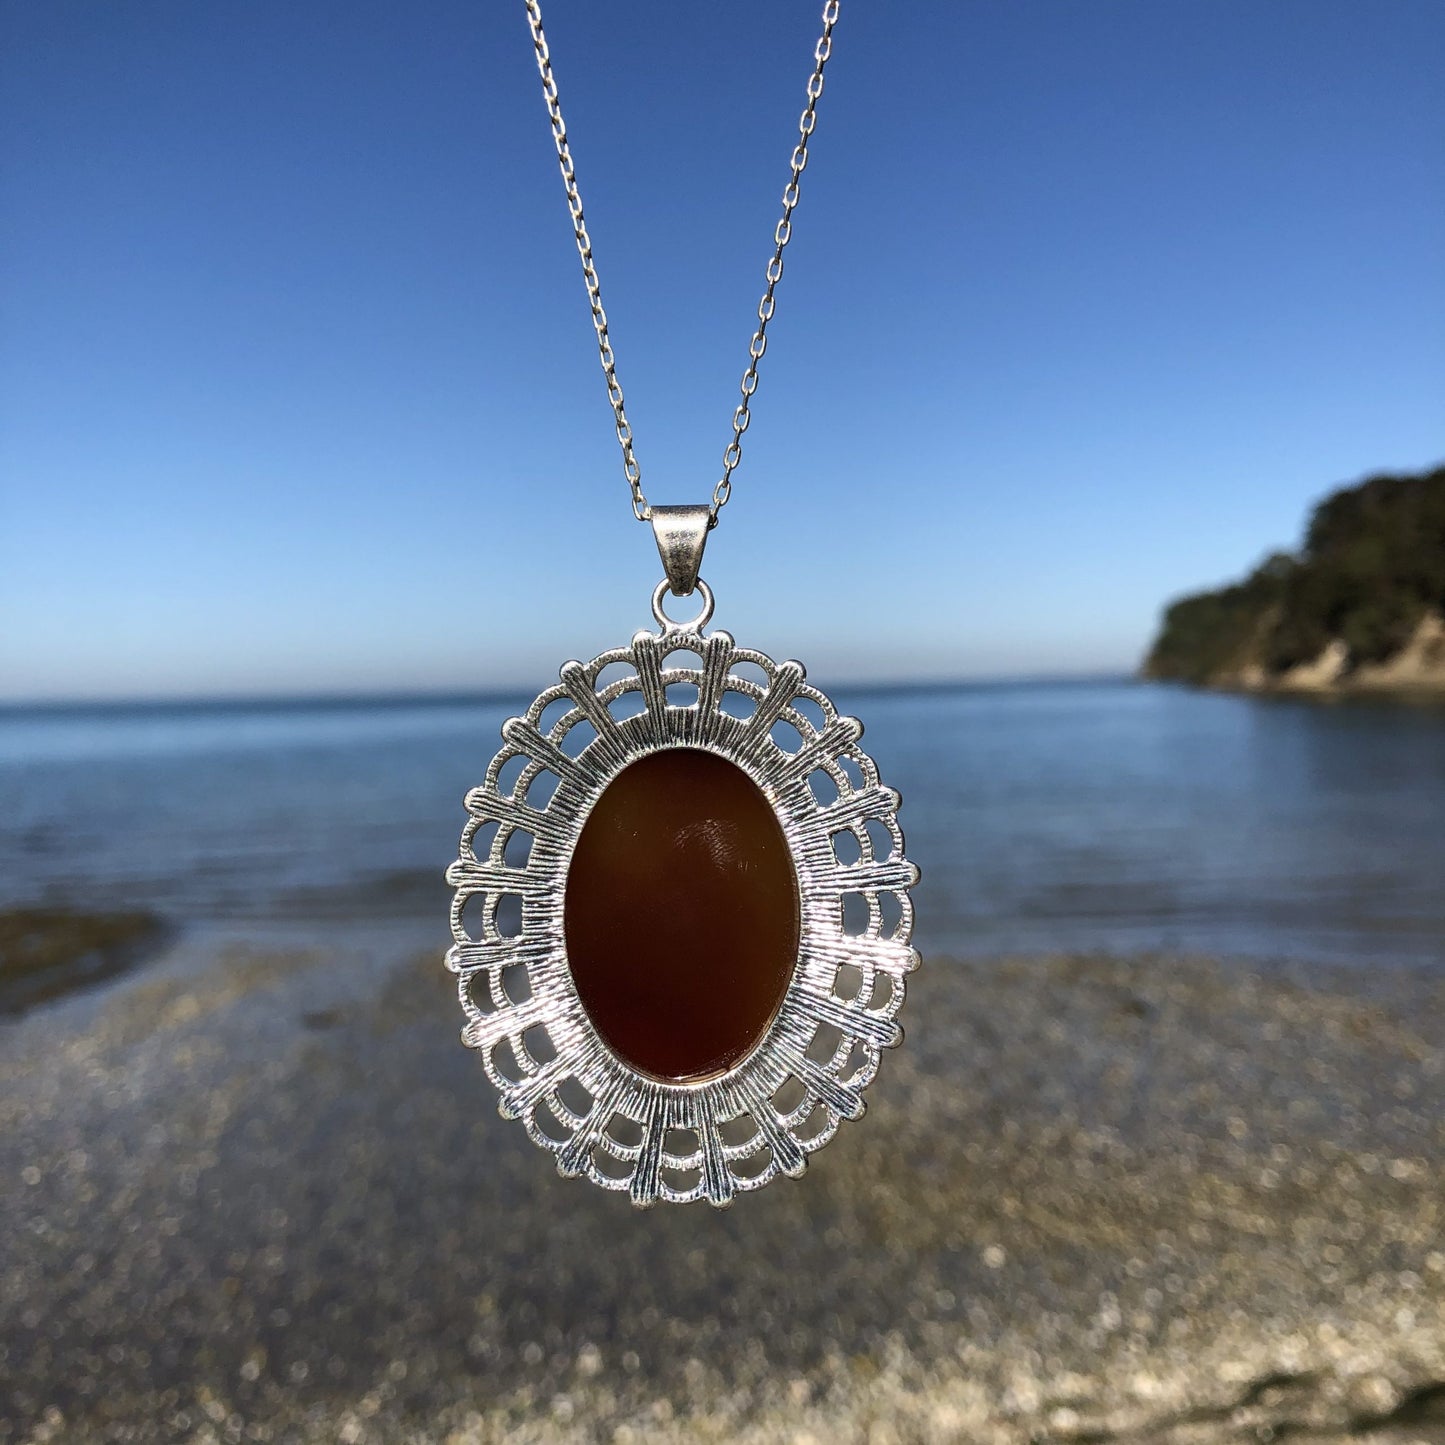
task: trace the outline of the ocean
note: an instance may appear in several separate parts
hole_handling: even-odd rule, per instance
[[[0,719],[0,902],[153,909],[175,923],[133,975],[0,1020],[0,1436],[7,1440],[549,1441],[727,1439],[940,1441],[1425,1438],[1444,1394],[1445,1002],[1445,709],[1256,700],[1117,681],[834,694],[869,726],[865,741],[903,797],[925,966],[908,979],[904,1047],[884,1060],[867,1107],[807,1169],[723,1210],[633,1209],[626,1197],[560,1178],[460,1044],[455,981],[441,968],[448,894],[441,874],[458,847],[464,790],[480,778],[517,700],[8,711]]]
[[[901,794],[909,855],[922,866],[916,939],[924,956],[981,958],[1054,952],[1147,953],[1426,969],[1445,966],[1445,709],[1378,702],[1327,703],[1214,695],[1131,681],[974,685],[834,693],[841,708],[865,720],[865,745]],[[0,905],[154,909],[182,927],[400,925],[445,946],[448,892],[442,880],[464,822],[461,800],[497,748],[499,724],[527,701],[411,698],[372,702],[10,709],[0,711]]]

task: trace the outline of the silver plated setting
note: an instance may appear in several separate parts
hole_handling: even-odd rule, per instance
[[[460,855],[450,867],[452,946],[447,955],[466,1018],[462,1041],[478,1051],[504,1117],[520,1119],[534,1142],[554,1155],[559,1173],[629,1194],[637,1206],[705,1200],[719,1208],[781,1174],[797,1177],[844,1120],[860,1117],[883,1050],[902,1041],[896,1017],[918,955],[911,945],[916,867],[905,859],[897,793],[881,784],[875,764],[859,746],[863,728],[805,680],[803,665],[740,648],[725,631],[703,632],[713,601],[704,584],[705,610],[689,623],[671,622],[654,597],[659,632],[638,631],[630,645],[560,668],[560,680],[502,728],[504,744],[467,800]],[[674,747],[704,748],[735,763],[758,785],[775,810],[796,867],[801,919],[799,955],[780,1007],[757,1047],[726,1074],[696,1082],[670,1083],[639,1072],[617,1056],[597,1033],[578,996],[567,959],[562,910],[569,863],[584,823],[602,793],[624,767],[651,752]]]

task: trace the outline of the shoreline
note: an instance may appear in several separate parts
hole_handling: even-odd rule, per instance
[[[1207,681],[1193,685],[1212,690],[1261,695],[1316,697],[1328,700],[1351,697],[1364,697],[1411,702],[1445,700],[1445,615],[1432,610],[1420,618],[1409,639],[1390,656],[1375,662],[1353,662],[1348,644],[1338,637],[1326,644],[1317,657],[1280,671],[1271,671],[1258,658],[1258,648],[1253,646],[1226,666],[1217,666]],[[1148,660],[1138,674],[1143,681],[1185,681],[1151,672]]]
[[[1206,1442],[1367,1434],[1378,1443],[1441,1439],[1445,1353],[1445,979],[1429,974],[1294,968],[1285,976],[1199,958],[1048,957],[978,965],[931,960],[910,980],[903,1049],[887,1056],[865,1120],[846,1126],[799,1182],[781,1181],[719,1215],[701,1206],[637,1214],[620,1198],[562,1179],[516,1124],[501,1120],[477,1062],[455,1043],[460,1016],[439,956],[357,931],[304,950],[184,939],[154,967],[0,1029],[0,1269],[10,1306],[0,1330],[0,1409],[12,1440],[282,1439],[307,1442],[685,1440]]]
[[[0,1020],[20,1016],[37,1007],[113,981],[158,955],[178,932],[175,926],[150,911],[96,912],[46,906],[0,907]]]
[[[1289,681],[1281,679],[1251,680],[1234,677],[1203,682],[1140,673],[1137,680],[1141,683],[1179,687],[1198,692],[1269,699],[1309,700],[1322,702],[1373,701],[1397,704],[1402,706],[1445,704],[1445,679],[1411,682],[1384,682],[1345,680],[1329,682]]]

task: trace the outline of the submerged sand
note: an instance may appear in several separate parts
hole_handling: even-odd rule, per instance
[[[378,940],[304,949],[189,939],[146,973],[0,1027],[0,1440],[129,1441],[966,1441],[1445,1441],[1445,979],[1438,975],[1252,970],[1199,959],[1040,959],[982,966],[931,959],[909,988],[907,1045],[887,1058],[866,1120],[846,1127],[799,1183],[784,1181],[718,1215],[705,1207],[634,1213],[625,1200],[558,1177],[516,1124],[501,1121],[478,1063],[456,1044],[459,1014],[438,954]]]

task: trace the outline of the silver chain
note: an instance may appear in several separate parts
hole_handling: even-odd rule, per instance
[[[801,176],[807,164],[809,144],[824,83],[824,69],[831,52],[832,32],[838,18],[839,0],[825,0],[822,17],[823,29],[814,49],[814,67],[806,86],[807,103],[799,120],[799,139],[792,152],[790,178],[782,194],[783,211],[774,233],[774,251],[765,271],[766,287],[757,309],[758,325],[749,346],[749,363],[740,383],[741,400],[732,417],[732,436],[723,455],[723,473],[713,489],[709,512],[712,526],[732,493],[732,473],[741,460],[743,436],[750,423],[750,404],[758,381],[758,366],[767,348],[767,328],[775,310],[775,291],[783,273],[783,253],[791,237],[791,216],[799,200]],[[591,308],[593,322],[635,516],[647,521],[651,510],[641,486],[641,469],[634,452],[632,430],[626,417],[623,392],[619,382],[590,239],[543,25],[539,0],[524,0],[537,62]]]

